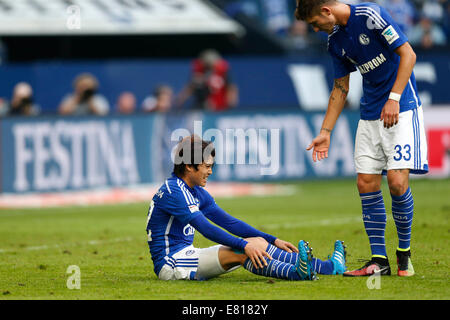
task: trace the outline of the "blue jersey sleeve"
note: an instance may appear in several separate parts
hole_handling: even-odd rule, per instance
[[[399,26],[393,19],[387,11],[387,10],[380,6],[376,6],[372,13],[372,19],[368,23],[370,27],[372,25],[374,32],[388,48],[392,51],[399,47],[408,41],[407,36],[404,34]],[[379,9],[379,13],[377,12]]]
[[[343,77],[347,75],[352,72],[356,71],[356,67],[349,61],[346,59],[341,58],[336,55],[332,50],[329,50],[330,54],[332,58],[334,70],[334,79],[338,79]]]
[[[204,215],[211,221],[235,235],[243,238],[254,237],[260,237],[264,238],[268,242],[273,244],[276,239],[276,237],[261,231],[238,219],[230,215],[217,205],[213,198],[210,194],[205,191],[204,198],[205,205],[201,207]]]
[[[248,242],[243,239],[235,237],[231,235],[219,228],[213,225],[201,214],[200,214],[193,218],[190,222],[191,227],[192,226],[204,236],[210,240],[220,244],[228,246],[232,248],[241,250],[243,251]]]

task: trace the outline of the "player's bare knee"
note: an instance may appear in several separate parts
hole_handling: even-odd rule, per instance
[[[219,249],[219,260],[223,268],[226,270],[239,264],[241,264],[242,265],[245,261],[247,257],[245,254],[238,253],[233,250],[232,248],[225,246],[221,246]]]
[[[408,183],[399,179],[391,179],[393,180],[388,180],[389,190],[390,188],[390,193],[397,196],[400,196],[404,194],[408,188]]]
[[[359,174],[357,178],[357,187],[360,193],[374,192],[380,189],[380,182],[377,176],[373,175]]]

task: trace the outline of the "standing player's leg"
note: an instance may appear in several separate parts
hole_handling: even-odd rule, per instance
[[[390,268],[386,253],[385,242],[386,213],[383,196],[381,190],[382,172],[386,165],[386,160],[382,145],[382,138],[380,133],[379,124],[380,121],[360,120],[356,134],[354,158],[357,175],[357,185],[360,196],[362,209],[362,214],[365,230],[369,240],[372,256],[369,262],[359,269],[345,272],[343,276],[367,276],[373,274],[375,271],[380,270],[381,275],[390,275]]]
[[[381,275],[390,275],[390,268],[387,256],[385,242],[386,212],[383,197],[381,190],[381,182],[382,178],[381,174],[368,174],[358,173],[357,184],[361,200],[363,220],[365,229],[369,240],[372,256],[370,261],[361,268],[353,271],[344,272],[344,276],[365,276],[373,274],[375,271],[380,270]]]
[[[397,257],[398,271],[398,275],[403,276],[410,276],[414,275],[414,269],[411,260],[411,253],[410,248],[412,224],[413,219],[414,203],[410,187],[409,186],[409,169],[397,169],[393,170],[389,170],[387,176],[390,191],[392,199],[392,214],[396,226],[398,238],[399,241],[396,253]]]
[[[390,129],[383,129],[383,149],[388,160],[387,167],[387,175],[389,187],[392,199],[392,212],[397,231],[399,242],[397,250],[398,276],[410,276],[414,275],[414,271],[411,261],[411,252],[410,247],[414,205],[412,194],[409,185],[409,173],[422,174],[428,172],[427,143],[423,119],[423,113],[422,106],[418,108],[400,113],[398,124]]]

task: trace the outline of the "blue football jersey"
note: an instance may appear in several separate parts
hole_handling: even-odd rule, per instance
[[[175,253],[187,246],[192,245],[194,237],[195,229],[188,222],[201,214],[203,209],[207,213],[210,206],[215,206],[215,202],[211,195],[204,189],[199,186],[191,188],[181,179],[173,174],[159,189],[152,199],[148,214],[147,225],[146,229],[148,237],[148,242],[152,259],[154,264],[154,270],[157,275],[165,262],[164,257]]]
[[[363,94],[360,104],[361,120],[374,120],[379,119],[383,107],[387,100],[396,79],[400,58],[394,50],[408,41],[407,38],[385,9],[374,3],[363,3],[356,5],[350,5],[351,13],[346,26],[337,25],[328,37],[328,51],[331,55],[334,67],[334,78],[341,78],[358,69],[363,79]],[[414,74],[413,72],[403,92],[399,103],[401,112],[417,108],[421,105],[417,90]]]

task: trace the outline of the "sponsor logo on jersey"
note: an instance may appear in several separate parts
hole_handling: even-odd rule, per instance
[[[375,69],[385,62],[387,61],[387,60],[383,54],[381,52],[377,57],[367,62],[357,66],[360,71],[361,74],[364,74],[374,70]]]
[[[363,33],[359,35],[359,42],[363,45],[368,45],[370,42],[370,38],[365,34]]]
[[[183,229],[183,234],[186,236],[194,235],[195,231],[195,230],[191,225],[187,224]]]
[[[399,35],[398,34],[392,25],[389,25],[382,33],[382,34],[385,38],[389,45],[390,45],[398,39],[399,39]]]
[[[196,205],[189,205],[188,207],[191,213],[193,213],[199,211],[199,207]]]

